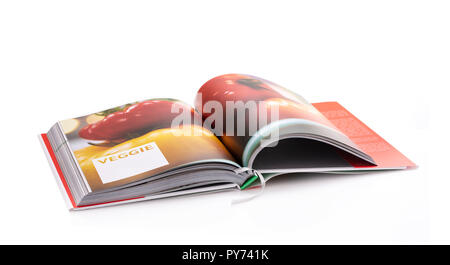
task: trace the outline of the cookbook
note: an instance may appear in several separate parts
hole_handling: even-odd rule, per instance
[[[145,200],[190,194],[214,192],[233,189],[246,190],[259,187],[273,177],[287,173],[316,172],[341,173],[414,168],[416,165],[337,102],[309,103],[299,95],[277,84],[255,76],[240,74],[226,74],[207,81],[197,92],[193,106],[175,99],[163,98],[142,100],[75,118],[60,121],[53,125],[48,132],[38,136],[70,210],[79,210]]]

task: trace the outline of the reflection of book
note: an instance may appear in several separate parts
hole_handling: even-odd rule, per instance
[[[193,108],[182,102],[171,99],[155,99],[132,103],[94,114],[58,122],[47,133],[40,136],[44,148],[71,209],[84,209],[127,202],[196,193],[233,189],[243,189],[259,185],[258,177],[262,172],[266,179],[286,173],[301,172],[365,172],[371,170],[404,169],[416,167],[412,162],[336,102],[310,104],[294,93],[271,82],[253,76],[231,74],[217,77],[204,84],[200,89]]]

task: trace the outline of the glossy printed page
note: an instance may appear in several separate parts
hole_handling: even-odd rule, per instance
[[[277,84],[255,76],[239,74],[228,74],[213,78],[204,84],[198,91],[195,103],[195,107],[201,112],[205,127],[213,131],[221,140],[230,152],[246,167],[253,152],[265,141],[272,144],[277,142],[283,135],[299,133],[315,133],[334,140],[358,151],[358,147],[347,137],[336,128],[322,113],[300,96]]]
[[[124,105],[89,115],[63,121],[59,123],[68,141],[69,146],[74,154],[79,166],[92,190],[96,191],[119,186],[143,179],[184,165],[209,161],[222,162],[238,166],[231,155],[214,134],[196,123],[200,118],[192,107],[180,101],[169,99],[154,99]]]
[[[323,102],[321,103],[313,103],[313,105],[337,127],[342,132],[346,135],[366,153],[372,157],[376,164],[376,166],[368,166],[360,161],[347,156],[345,158],[353,167],[358,168],[383,169],[400,168],[413,168],[417,167],[416,164],[409,159],[395,148],[351,113],[337,102]]]

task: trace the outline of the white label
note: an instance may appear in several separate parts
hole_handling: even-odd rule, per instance
[[[168,162],[154,141],[153,142],[122,152],[116,154],[103,157],[92,160],[95,167],[103,183],[108,183],[130,177],[155,169],[169,164]]]

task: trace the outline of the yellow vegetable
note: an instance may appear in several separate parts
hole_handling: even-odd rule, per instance
[[[178,129],[170,128],[160,129],[153,131],[141,136],[124,142],[112,147],[107,147],[91,146],[75,151],[75,154],[82,170],[93,191],[117,186],[148,177],[150,176],[181,165],[201,160],[218,159],[222,159],[234,161],[234,159],[219,140],[209,131],[200,126],[192,125],[187,125]],[[135,176],[124,176],[124,178],[110,183],[103,184],[92,161],[110,155],[125,153],[129,150],[153,142],[156,144],[166,159],[170,164],[157,168]]]

